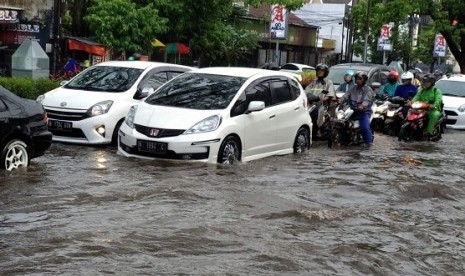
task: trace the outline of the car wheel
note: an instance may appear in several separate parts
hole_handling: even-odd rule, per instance
[[[309,148],[309,142],[310,136],[309,132],[306,128],[302,127],[301,127],[297,133],[297,135],[296,135],[293,147],[294,153],[301,153],[305,151],[305,150]]]
[[[224,140],[220,147],[218,155],[218,163],[222,164],[231,165],[235,163],[236,161],[240,161],[241,155],[240,157],[241,149],[241,148],[239,140],[234,136],[229,136],[224,139]]]
[[[1,168],[11,171],[18,168],[22,166],[27,167],[30,161],[29,157],[29,153],[28,146],[22,141],[18,139],[13,139],[3,148],[0,160],[1,164]]]
[[[117,145],[118,141],[118,132],[121,126],[124,121],[124,119],[120,120],[116,125],[114,131],[112,135],[111,145],[113,146]]]

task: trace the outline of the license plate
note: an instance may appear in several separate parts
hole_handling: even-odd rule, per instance
[[[138,150],[140,151],[152,153],[161,154],[166,154],[167,150],[167,143],[157,142],[152,141],[138,140],[137,142]]]
[[[71,131],[72,129],[72,122],[62,121],[54,120],[50,120],[49,118],[48,123],[49,130],[50,129],[54,130]]]

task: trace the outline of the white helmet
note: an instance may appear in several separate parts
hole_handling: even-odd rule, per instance
[[[401,78],[401,80],[406,80],[408,79],[413,80],[414,76],[412,73],[407,71],[407,72],[402,73]]]

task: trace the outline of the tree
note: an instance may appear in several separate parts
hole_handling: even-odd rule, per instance
[[[443,35],[452,54],[459,64],[461,73],[465,75],[465,1],[449,0],[433,1],[435,0],[419,0],[420,12],[425,15],[429,15],[433,19],[434,29],[438,31]]]
[[[139,51],[149,48],[151,40],[167,30],[166,24],[168,19],[160,17],[157,10],[150,3],[142,7],[138,7],[130,0],[93,0],[91,5],[88,9],[84,20],[89,24],[89,28],[93,33],[98,41],[103,44],[112,47],[118,51]]]

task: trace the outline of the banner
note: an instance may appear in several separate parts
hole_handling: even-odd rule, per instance
[[[287,12],[285,7],[280,5],[274,4],[275,5],[271,5],[271,11],[270,32],[270,36],[271,38],[282,39],[286,39],[287,35],[286,31],[287,21]]]
[[[434,47],[433,54],[434,57],[445,57],[446,55],[446,46],[447,48],[446,42],[442,34],[438,33],[437,33],[435,37]]]

